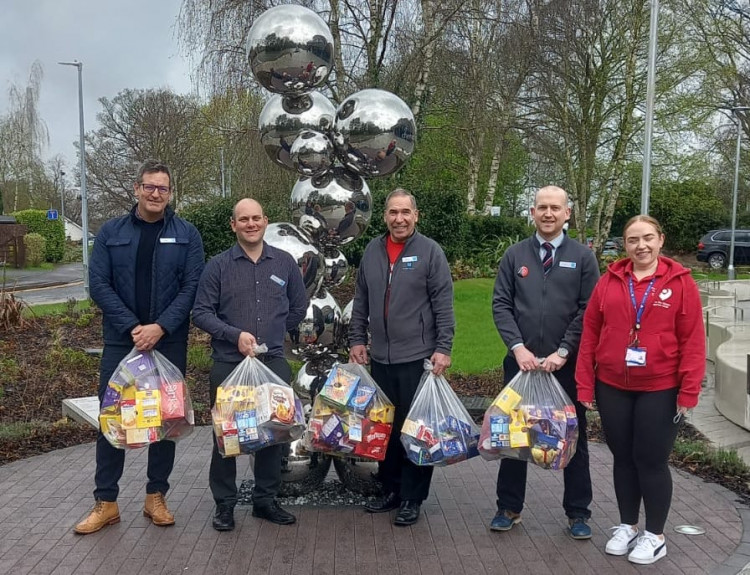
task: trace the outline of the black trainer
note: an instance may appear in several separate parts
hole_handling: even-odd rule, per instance
[[[235,523],[233,515],[233,507],[224,505],[217,505],[215,514],[212,523],[214,529],[218,531],[232,531],[235,527]]]
[[[400,497],[394,493],[390,493],[382,499],[381,499],[365,505],[365,511],[372,513],[384,513],[399,508],[401,501]]]
[[[296,522],[296,517],[292,514],[282,509],[276,501],[271,502],[273,503],[262,505],[254,505],[253,508],[252,515],[255,517],[264,519],[279,525],[288,525]]]

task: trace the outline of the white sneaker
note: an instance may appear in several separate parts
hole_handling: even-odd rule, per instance
[[[638,538],[636,546],[628,556],[628,560],[633,563],[640,564],[651,564],[667,555],[666,546],[666,539],[661,539],[656,535],[648,531],[644,530],[643,535]]]
[[[614,531],[612,536],[606,544],[605,551],[608,554],[619,556],[625,555],[635,547],[639,533],[638,529],[626,524],[621,524],[610,529]]]

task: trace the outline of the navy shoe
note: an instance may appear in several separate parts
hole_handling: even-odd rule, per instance
[[[585,518],[571,518],[569,521],[569,534],[573,539],[582,540],[590,539],[592,536],[592,531]]]
[[[515,525],[521,522],[521,518],[520,513],[516,513],[508,510],[499,510],[496,514],[490,524],[490,529],[494,531],[508,531]]]

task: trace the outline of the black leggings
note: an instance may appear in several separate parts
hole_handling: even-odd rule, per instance
[[[663,532],[671,504],[672,490],[672,480],[668,462],[679,426],[672,421],[676,413],[677,388],[652,392],[624,391],[597,380],[596,385],[596,399],[606,440],[614,458],[613,476],[621,523],[632,525],[638,525],[640,504],[643,500],[646,519],[645,529],[659,536]]]

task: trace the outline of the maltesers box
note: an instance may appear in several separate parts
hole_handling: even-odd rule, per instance
[[[185,404],[184,400],[185,394],[185,385],[183,381],[172,381],[162,380],[160,388],[161,394],[161,418],[165,420],[185,418]]]

